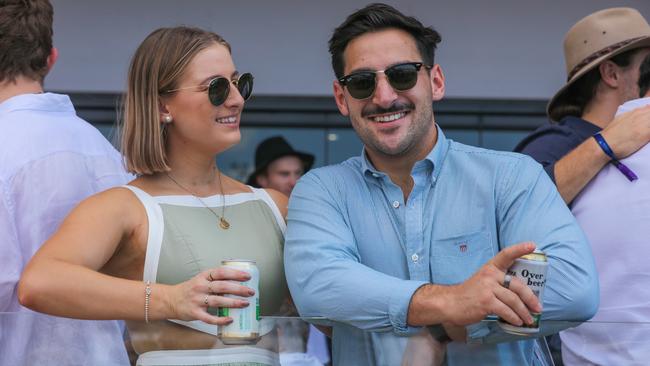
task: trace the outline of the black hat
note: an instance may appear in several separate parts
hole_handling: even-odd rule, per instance
[[[284,138],[280,136],[273,136],[261,142],[257,147],[255,153],[255,169],[248,178],[247,183],[248,185],[257,186],[256,177],[274,161],[282,157],[289,156],[296,156],[303,162],[304,170],[307,171],[312,167],[314,160],[314,155],[294,150]]]

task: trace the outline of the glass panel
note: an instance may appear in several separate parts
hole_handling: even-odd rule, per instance
[[[548,119],[545,115],[537,116],[515,115],[485,115],[483,118],[483,125],[485,129],[496,128],[522,130],[533,130],[542,125],[549,123]]]
[[[478,114],[452,114],[441,112],[436,112],[434,106],[434,113],[436,122],[445,132],[449,129],[473,129],[478,127],[481,123],[481,116]]]
[[[218,160],[224,172],[228,175],[238,180],[245,181],[254,168],[254,157],[255,149],[262,140],[272,136],[281,135],[297,150],[312,153],[315,157],[314,167],[339,163],[353,156],[359,156],[362,148],[362,143],[352,128],[343,128],[323,129],[319,128],[267,127],[241,127],[242,139],[239,144],[221,154]],[[445,128],[444,132],[447,137],[455,141],[469,145],[504,151],[512,151],[518,142],[531,132],[525,131],[514,131],[486,130],[481,132],[477,130]],[[111,124],[95,124],[95,126],[114,146],[118,146],[115,126]]]
[[[475,146],[480,146],[479,134],[478,131],[472,130],[447,129],[443,129],[445,136],[449,139],[465,144]]]
[[[303,318],[292,316],[262,316],[260,322],[260,337],[241,340],[237,346],[224,346],[224,337],[211,334],[217,327],[208,325],[201,331],[164,320],[149,322],[128,322],[128,332],[124,339],[109,339],[100,323],[105,322],[71,320],[25,311],[0,314],[0,353],[3,365],[55,365],[59,366],[97,364],[96,354],[107,365],[127,365],[126,356],[128,351],[132,364],[139,357],[142,364],[162,365],[181,364],[181,358],[190,360],[185,365],[199,364],[228,365],[238,361],[258,362],[262,365],[297,365],[295,361],[308,359],[312,362],[299,365],[319,365],[321,361],[313,353],[305,354],[309,348],[308,336],[315,328],[306,323],[334,324],[321,317]],[[339,360],[371,360],[362,364],[383,365],[531,365],[535,366],[554,365],[546,340],[538,334],[514,335],[503,332],[495,319],[490,318],[471,326],[470,337],[463,342],[439,343],[427,328],[408,336],[398,336],[389,330],[377,331],[362,331],[343,325],[336,325],[338,333],[350,335],[344,339],[335,339],[333,345],[340,351],[347,349],[349,354],[338,354]],[[574,364],[645,365],[650,355],[647,338],[650,333],[650,323],[641,321],[593,321],[583,322],[543,320],[541,326],[545,334],[561,330],[565,363]],[[104,332],[104,337],[89,342],[64,324],[74,321],[87,324],[86,330]],[[169,364],[169,349],[174,350],[174,362]]]
[[[202,365],[225,366],[239,365],[278,366],[278,358],[284,365],[320,365],[329,363],[330,359],[326,336],[299,317],[271,316],[260,318],[258,332],[232,332],[225,335],[226,329],[218,330],[218,326],[201,323],[200,330],[165,320],[151,321],[146,324],[142,321],[119,322],[126,331],[122,340],[118,333],[108,333],[102,322],[62,318],[24,311],[25,312],[0,313],[0,365],[74,366],[81,365],[101,365],[114,366],[133,364],[156,365]],[[295,360],[308,363],[291,363]],[[314,321],[323,318],[309,318]]]
[[[525,131],[484,131],[482,137],[482,146],[486,148],[491,149],[505,151],[512,151],[517,144],[525,137],[531,132]]]
[[[340,128],[338,129],[329,129],[326,136],[327,142],[327,152],[328,164],[334,164],[339,163],[351,157],[360,156],[363,144],[356,134],[353,128]]]
[[[219,155],[218,160],[219,165],[225,174],[243,182],[247,180],[248,176],[254,169],[254,161],[255,149],[260,142],[269,137],[280,135],[284,137],[295,150],[306,152],[315,155],[314,167],[322,166],[326,163],[324,129],[296,128],[271,128],[241,127],[242,138],[240,143]]]
[[[94,124],[94,127],[96,127],[108,141],[112,143],[115,148],[118,148],[119,145],[118,136],[116,136],[116,129],[114,124]]]

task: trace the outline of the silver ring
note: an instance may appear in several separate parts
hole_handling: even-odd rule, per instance
[[[506,274],[504,278],[503,285],[504,288],[508,289],[512,280],[512,276],[508,274]]]
[[[208,305],[208,301],[209,295],[206,295],[203,302],[204,302],[205,305]]]

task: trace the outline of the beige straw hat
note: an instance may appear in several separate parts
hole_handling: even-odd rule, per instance
[[[565,103],[567,89],[577,80],[604,61],[614,56],[635,48],[650,47],[650,25],[637,10],[630,8],[612,8],[596,12],[584,18],[575,24],[567,33],[564,40],[564,50],[567,78],[567,83],[552,97],[547,106],[547,113],[551,120],[558,121],[563,117],[561,108]]]

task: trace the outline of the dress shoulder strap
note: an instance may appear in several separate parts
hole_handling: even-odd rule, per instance
[[[141,189],[130,185],[121,186],[128,189],[133,192],[143,205],[147,214],[148,222],[148,235],[143,276],[143,281],[150,281],[152,284],[156,282],[158,264],[161,250],[164,228],[164,222],[162,210],[157,201],[150,195]]]

